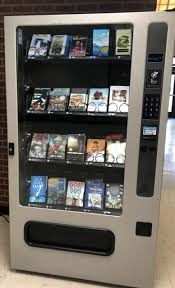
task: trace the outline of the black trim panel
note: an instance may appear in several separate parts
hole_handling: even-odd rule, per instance
[[[162,91],[166,46],[167,38],[167,34],[168,28],[166,23],[153,23],[149,25],[147,43],[146,63],[145,70],[145,81],[143,101],[141,125],[140,144],[137,181],[137,195],[143,197],[152,197],[154,194],[154,188],[156,167],[157,155],[157,151],[159,131],[159,125],[161,106],[162,95]]]

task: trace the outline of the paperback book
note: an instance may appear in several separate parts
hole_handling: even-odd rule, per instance
[[[65,135],[55,134],[51,134],[50,136],[48,152],[47,158],[50,159],[61,159],[61,160],[65,159],[66,148],[67,140],[67,136]]]
[[[117,29],[116,32],[116,55],[129,55],[131,54],[132,38],[132,30],[130,29]]]
[[[47,110],[50,111],[65,111],[67,106],[70,93],[70,88],[54,88],[50,93],[49,101]]]
[[[122,209],[123,205],[123,185],[110,183],[111,184],[106,184],[106,191],[105,204],[105,208],[108,209]]]
[[[106,137],[107,146],[106,147],[106,161],[107,163],[111,163],[124,164],[125,162],[125,156],[126,144],[126,140],[122,134],[114,134]]]
[[[77,36],[73,36],[71,46],[70,44],[69,56],[72,57],[81,57],[86,56],[86,51],[88,38],[87,37]]]
[[[50,34],[33,34],[30,46],[28,53],[28,58],[32,58],[33,59],[38,58],[42,58],[47,56],[48,49],[52,38]]]
[[[49,94],[50,89],[48,88],[35,88],[34,91],[29,109],[29,111],[35,111],[37,112],[44,111],[46,108],[47,99]]]
[[[93,56],[102,57],[108,56],[109,54],[109,35],[110,33],[109,29],[93,29]]]
[[[108,112],[111,112],[128,113],[129,101],[129,86],[111,86],[110,88],[109,105]]]
[[[32,139],[29,152],[29,158],[44,159],[46,159],[47,148],[49,140],[49,134],[46,134],[34,133]]]
[[[69,108],[68,106],[69,111],[85,111],[87,107],[87,97],[88,97],[87,93],[87,89],[85,88],[73,88],[70,95]]]
[[[86,157],[86,161],[91,162],[104,162],[105,154],[105,143],[106,145],[105,139],[88,139],[87,142]]]
[[[48,187],[47,204],[50,205],[63,205],[65,204],[66,192],[66,179],[64,178],[49,178],[48,181]]]
[[[88,180],[86,181],[85,198],[85,203],[84,207],[87,209],[98,209],[102,210],[104,206],[104,200],[105,184],[101,181],[103,180]]]
[[[83,201],[85,188],[85,184],[84,182],[74,181],[68,181],[67,193],[66,200],[66,205],[69,206],[83,207]]]
[[[85,134],[70,134],[69,136],[68,134],[67,149],[67,160],[72,161],[84,161],[85,147],[85,142],[86,138]]]
[[[46,201],[47,182],[47,176],[31,176],[31,180],[29,196],[29,203],[45,203]]]
[[[54,35],[52,39],[51,46],[49,52],[49,57],[51,57],[64,56],[66,53],[66,49],[68,41],[68,35]]]
[[[90,112],[107,112],[108,98],[109,93],[109,89],[107,88],[91,88],[89,91],[88,108],[87,110]]]

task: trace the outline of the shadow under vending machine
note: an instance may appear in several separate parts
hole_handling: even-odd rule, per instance
[[[149,288],[153,286],[156,247],[164,148],[170,82],[174,43],[174,14],[166,12],[160,13],[143,13],[24,16],[5,17],[6,86],[7,91],[9,166],[10,223],[11,269],[23,270],[133,287]]]

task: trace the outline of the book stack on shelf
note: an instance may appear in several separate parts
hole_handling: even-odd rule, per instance
[[[111,55],[114,56],[120,56],[131,55],[132,39],[132,29],[124,29],[118,28],[113,30],[111,29],[92,29],[91,37],[84,35],[62,35],[40,34],[33,34],[30,46],[28,53],[28,59],[43,59],[48,58],[48,59],[60,57],[67,57],[71,58],[78,57],[80,58],[89,55],[92,57],[107,57]],[[111,54],[110,48],[115,46]],[[114,33],[116,37],[111,37]]]
[[[52,88],[54,89],[46,88],[35,88],[30,101],[29,108],[26,113],[37,113],[46,112],[50,113],[62,112],[66,111],[73,112],[87,112],[104,113],[108,112],[119,113],[128,113],[129,99],[129,86],[112,86],[109,88],[89,88],[91,89],[83,88]]]
[[[53,160],[62,160],[83,162],[110,163],[124,164],[125,162],[126,138],[121,134],[115,134],[109,135],[104,138],[89,138],[84,134],[71,134],[67,135],[53,134],[48,134],[34,133],[31,140],[28,157],[30,161],[35,160],[39,161],[44,160],[49,162]]]
[[[56,178],[44,176],[31,176],[29,192],[28,199],[29,206],[34,206],[38,204],[43,204],[48,208],[57,208],[58,205],[65,209],[78,208],[83,208],[83,211],[90,212],[95,210],[108,211],[114,212],[122,209],[123,203],[123,185],[116,183],[104,183],[102,179],[89,179],[84,182],[67,180],[66,178]]]

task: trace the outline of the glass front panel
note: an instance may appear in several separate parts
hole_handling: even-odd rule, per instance
[[[20,182],[20,205],[39,207],[46,209],[61,209],[75,211],[82,211],[82,213],[95,213],[121,215],[123,206],[124,177],[126,154],[127,132],[127,122],[129,103],[130,79],[133,25],[126,24],[106,25],[79,25],[18,27],[17,32],[18,99],[19,140]]]

